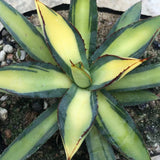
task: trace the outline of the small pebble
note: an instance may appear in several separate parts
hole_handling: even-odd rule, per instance
[[[8,115],[8,111],[4,108],[1,108],[0,106],[0,118],[3,122],[4,121],[7,119]]]
[[[3,40],[0,40],[0,45],[4,44],[3,43]]]
[[[156,156],[155,156],[150,159],[152,160],[160,160],[160,155]]]
[[[3,47],[3,51],[5,51],[7,53],[13,53],[13,47],[11,45],[7,44]]]
[[[1,107],[4,108],[8,105],[7,104],[5,100],[4,102],[1,103]]]
[[[5,95],[1,97],[0,100],[0,101],[4,101],[9,97]]]
[[[22,62],[24,60],[26,56],[26,52],[23,50],[17,50],[16,55],[17,59],[20,59]]]
[[[45,111],[48,107],[48,104],[45,100],[44,102],[44,106],[43,108]]]
[[[2,36],[5,36],[9,34],[5,29],[2,31]]]
[[[154,146],[156,149],[155,148],[156,152],[160,152],[160,145],[157,143],[155,143]]]
[[[24,60],[26,56],[26,52],[23,50],[21,50],[20,53],[21,53],[20,58],[21,61]]]
[[[5,60],[6,53],[3,49],[1,52],[0,50],[0,62],[1,62]]]

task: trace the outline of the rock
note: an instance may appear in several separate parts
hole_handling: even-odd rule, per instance
[[[21,61],[24,60],[26,56],[26,52],[23,50],[21,50],[20,53],[21,53],[20,58]]]
[[[22,62],[24,60],[26,56],[26,52],[23,50],[17,50],[16,55],[17,59],[21,60]]]
[[[1,97],[0,100],[1,101],[5,101],[8,97],[9,96],[5,95]]]
[[[0,45],[4,44],[3,43],[3,40],[0,40]]]
[[[6,53],[3,49],[1,52],[0,50],[0,62],[1,62],[5,60]]]
[[[4,108],[1,108],[0,106],[0,120],[5,121],[7,119],[8,115],[8,111]]]
[[[157,143],[154,144],[155,150],[156,152],[160,153],[160,145]]]
[[[150,159],[152,160],[160,160],[160,155],[156,156],[155,156]]]
[[[13,47],[11,45],[7,44],[3,47],[3,51],[7,53],[13,53]]]
[[[2,34],[2,36],[5,36],[9,34],[5,29],[3,29]]]
[[[48,104],[45,100],[44,102],[44,106],[43,108],[45,111],[48,107]]]

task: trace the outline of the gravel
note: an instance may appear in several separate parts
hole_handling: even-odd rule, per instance
[[[7,109],[0,107],[0,120],[5,121],[6,120],[8,116],[8,112]]]
[[[1,62],[5,60],[6,53],[3,49],[1,52],[0,50],[0,62]]]
[[[13,53],[13,47],[11,45],[7,44],[3,47],[3,51],[7,53]]]

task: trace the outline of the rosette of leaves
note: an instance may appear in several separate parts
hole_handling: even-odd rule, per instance
[[[5,27],[26,52],[37,61],[14,64],[0,68],[0,86],[1,90],[12,94],[34,98],[61,98],[58,105],[49,108],[43,113],[26,129],[22,133],[0,156],[0,160],[19,160],[28,158],[59,129],[63,144],[65,149],[67,160],[71,160],[85,139],[89,154],[91,160],[110,160],[115,158],[111,145],[118,150],[128,159],[141,160],[149,160],[150,156],[136,127],[133,121],[129,115],[125,110],[124,105],[140,104],[152,100],[159,98],[145,89],[159,86],[160,73],[160,64],[155,64],[137,67],[142,63],[148,59],[139,59],[158,32],[160,25],[160,16],[155,17],[143,20],[140,20],[141,2],[134,5],[123,14],[110,31],[103,44],[96,50],[97,26],[97,11],[96,0],[71,0],[69,22],[53,10],[46,6],[38,0],[35,1],[43,33],[43,35],[22,15],[2,0],[0,2],[0,19]]]

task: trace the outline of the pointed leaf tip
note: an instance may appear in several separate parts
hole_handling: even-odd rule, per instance
[[[88,63],[85,52],[84,43],[80,35],[76,29],[60,15],[54,11],[50,9],[42,3],[36,0],[37,11],[41,22],[42,28],[43,26],[44,35],[54,57],[56,61],[67,74],[72,78],[70,60],[75,64],[79,62],[82,62],[85,68],[88,69]]]
[[[116,56],[110,55],[106,55],[104,56],[99,58],[91,67],[91,73],[93,82],[91,87],[90,85],[90,89],[92,90],[96,90],[99,89],[103,87],[111,84],[117,80],[121,79],[122,78],[128,73],[145,61],[148,59],[143,59],[127,58],[123,58]]]
[[[95,118],[97,114],[97,103],[96,94],[87,90],[81,89],[74,85],[73,85],[62,99],[59,105],[58,112],[58,119],[59,127],[62,139],[66,154],[67,158],[67,160],[71,160],[71,159],[77,151],[85,138],[89,132]]]

